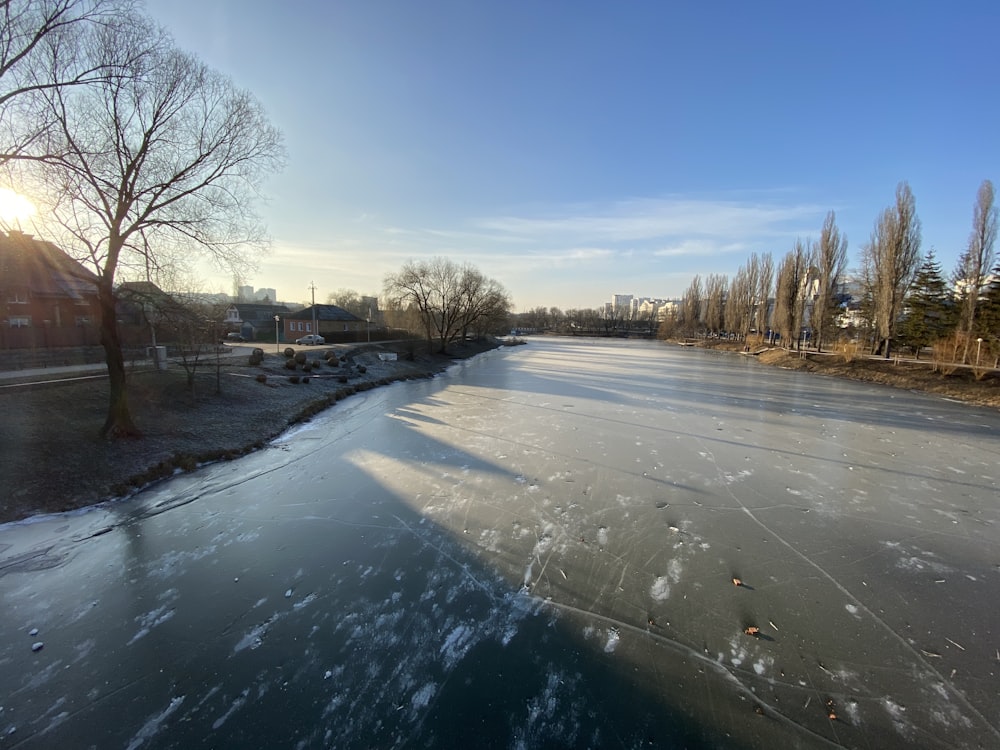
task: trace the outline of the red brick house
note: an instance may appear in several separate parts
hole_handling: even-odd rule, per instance
[[[0,230],[0,349],[24,349],[91,346],[99,344],[99,309],[97,295],[97,276],[53,244],[12,229],[6,235]]]
[[[326,304],[317,304],[282,317],[282,342],[292,342],[308,334],[318,333],[324,337],[328,343],[354,341],[360,340],[367,328],[368,322],[337,306]]]

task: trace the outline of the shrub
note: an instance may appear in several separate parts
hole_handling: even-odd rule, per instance
[[[297,363],[301,365],[306,363],[307,358],[307,354],[301,351],[294,354],[294,359]]]
[[[343,383],[348,383],[348,376],[343,374],[338,377],[338,382]]]
[[[953,374],[957,371],[958,367],[955,363],[958,358],[958,353],[962,343],[962,337],[958,334],[952,334],[951,336],[942,338],[935,341],[932,346],[934,363],[934,368],[943,375],[948,376]]]
[[[249,356],[249,364],[252,366],[259,366],[263,361],[264,357],[264,353],[263,349],[259,348],[254,348]]]
[[[291,347],[286,347],[283,351],[283,353],[286,358],[290,358],[294,356],[295,352],[293,348]]]
[[[359,365],[357,369],[358,369],[358,372],[364,374],[366,371],[366,367],[362,365]]]
[[[316,359],[311,362],[311,366],[313,369],[317,369],[321,367],[322,365],[322,360],[318,359]]]
[[[858,358],[858,344],[847,342],[838,345],[837,349],[844,362],[850,363],[851,362]]]
[[[289,376],[289,381],[293,384],[298,384],[300,381],[300,377],[297,375],[293,375]]]
[[[302,365],[302,368],[303,372],[307,373],[311,372],[312,368],[312,365],[307,362]]]
[[[301,382],[304,384],[308,384],[310,382],[310,378],[308,377],[303,377]]]
[[[285,361],[285,366],[287,369],[294,370],[296,369],[297,365],[294,359],[289,359]]]
[[[256,381],[263,384],[266,384],[267,380],[267,376],[265,374],[261,373],[256,376]]]
[[[176,466],[186,472],[194,471],[198,467],[198,462],[196,458],[189,454],[175,454],[174,461]]]

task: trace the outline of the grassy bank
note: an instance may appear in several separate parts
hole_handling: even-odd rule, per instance
[[[104,378],[2,389],[0,405],[6,420],[0,437],[0,524],[34,515],[72,510],[128,495],[156,481],[212,461],[230,460],[266,446],[270,440],[294,425],[356,393],[402,380],[434,376],[458,360],[501,346],[497,339],[453,344],[447,356],[428,353],[425,345],[408,342],[332,348],[339,354],[335,365],[320,356],[331,347],[306,349],[311,369],[287,369],[284,355],[268,352],[259,365],[251,365],[246,355],[223,360],[217,372],[214,360],[202,363],[195,374],[193,391],[183,368],[174,363],[166,372],[147,371],[130,373],[128,386],[131,409],[143,436],[138,439],[107,442],[96,437],[107,410],[108,386]]]
[[[751,344],[751,353],[763,364],[868,382],[932,394],[976,405],[1000,408],[1000,371],[993,369],[949,366],[943,366],[932,361],[903,358],[889,360],[861,355],[853,351],[845,352],[818,353],[810,351],[800,353],[779,348],[758,347]],[[694,346],[716,350],[743,353],[744,344],[717,340],[698,340]]]

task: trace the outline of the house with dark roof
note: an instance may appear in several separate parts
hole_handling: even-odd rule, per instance
[[[162,318],[176,318],[186,308],[179,301],[152,282],[144,281],[129,281],[119,284],[116,290],[116,314],[120,325],[147,326]]]
[[[0,349],[25,349],[90,346],[99,344],[99,309],[97,287],[98,277],[55,245],[19,231],[11,230],[5,234],[0,231]]]
[[[275,328],[275,315],[283,319],[290,313],[288,306],[280,304],[269,304],[242,302],[237,302],[228,306],[222,322],[226,330],[240,333],[249,340],[255,340],[259,331],[274,333]]]
[[[328,343],[338,342],[357,341],[359,337],[367,328],[367,321],[335,305],[317,304],[289,314],[283,317],[283,341],[291,342],[308,334],[317,333],[325,338]]]

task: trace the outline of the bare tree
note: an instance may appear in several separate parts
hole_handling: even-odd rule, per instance
[[[955,274],[955,286],[958,291],[961,304],[959,330],[965,337],[963,361],[966,361],[977,320],[977,310],[983,294],[988,284],[994,261],[994,246],[997,234],[998,210],[994,202],[994,189],[991,180],[984,180],[979,188],[973,215],[973,226],[966,250],[959,259]]]
[[[337,306],[364,320],[373,320],[378,318],[377,295],[362,295],[352,289],[340,289],[329,294],[327,298],[327,303]]]
[[[239,269],[250,261],[250,252],[266,245],[266,237],[252,209],[263,176],[280,166],[283,156],[280,133],[268,121],[259,103],[248,93],[235,88],[231,81],[175,47],[168,34],[142,16],[131,14],[93,28],[82,50],[93,67],[118,72],[84,87],[55,86],[44,91],[48,111],[55,124],[41,162],[41,178],[51,200],[51,214],[70,242],[97,269],[102,339],[109,372],[109,410],[100,434],[109,438],[139,434],[129,411],[122,349],[116,320],[114,286],[119,270],[130,269],[147,277],[163,266],[185,266],[198,254],[205,254],[222,268]]]
[[[825,219],[819,242],[815,249],[816,283],[816,292],[812,312],[811,324],[814,334],[817,351],[821,351],[832,331],[838,303],[838,296],[847,262],[847,238],[841,234],[836,222],[835,214],[831,210]]]
[[[105,77],[111,73],[103,64],[80,53],[82,41],[93,25],[107,22],[130,8],[132,3],[125,0],[0,0],[0,164],[13,159],[36,158],[42,155],[39,149],[52,122],[39,95],[53,88],[89,85]]]
[[[903,308],[903,304],[920,262],[920,221],[916,214],[914,197],[907,183],[903,182],[897,187],[895,205],[884,209],[876,221],[869,243],[863,248],[862,260],[866,291],[871,300],[872,314],[876,335],[876,353],[882,352],[887,360],[890,356],[891,343]]]
[[[725,275],[717,274],[710,274],[705,281],[705,302],[703,314],[703,321],[709,333],[718,334],[723,330],[724,318],[724,310],[728,288],[728,280]]]
[[[479,336],[506,326],[510,314],[511,302],[508,293],[500,283],[493,279],[487,277],[471,266],[465,266],[462,270],[459,289],[460,315],[459,319],[460,331],[463,338],[472,333]]]
[[[754,294],[757,286],[751,278],[751,266],[752,262],[749,258],[747,263],[739,268],[730,284],[725,307],[725,326],[727,330],[738,335],[741,340],[745,340],[751,327],[754,304]]]
[[[752,279],[756,278],[755,306],[753,327],[761,334],[770,326],[770,302],[774,281],[774,263],[772,253],[765,253],[759,256],[755,254],[751,257],[751,265],[749,273]]]
[[[782,345],[787,348],[800,347],[800,337],[804,308],[804,301],[808,285],[809,252],[802,240],[797,240],[793,250],[788,252],[780,264],[777,276],[773,324],[782,338]]]
[[[695,275],[684,295],[681,305],[680,321],[683,332],[688,335],[692,335],[700,329],[703,298],[702,284],[700,275]]]
[[[439,353],[446,353],[447,345],[469,330],[486,321],[495,322],[509,313],[510,301],[501,285],[485,277],[471,266],[460,266],[447,259],[438,257],[430,260],[409,262],[397,273],[387,275],[384,280],[384,293],[391,307],[415,309],[429,344],[437,343]]]
[[[678,317],[678,311],[676,306],[669,306],[661,317],[657,329],[656,335],[658,339],[670,339],[674,337],[679,324]]]

